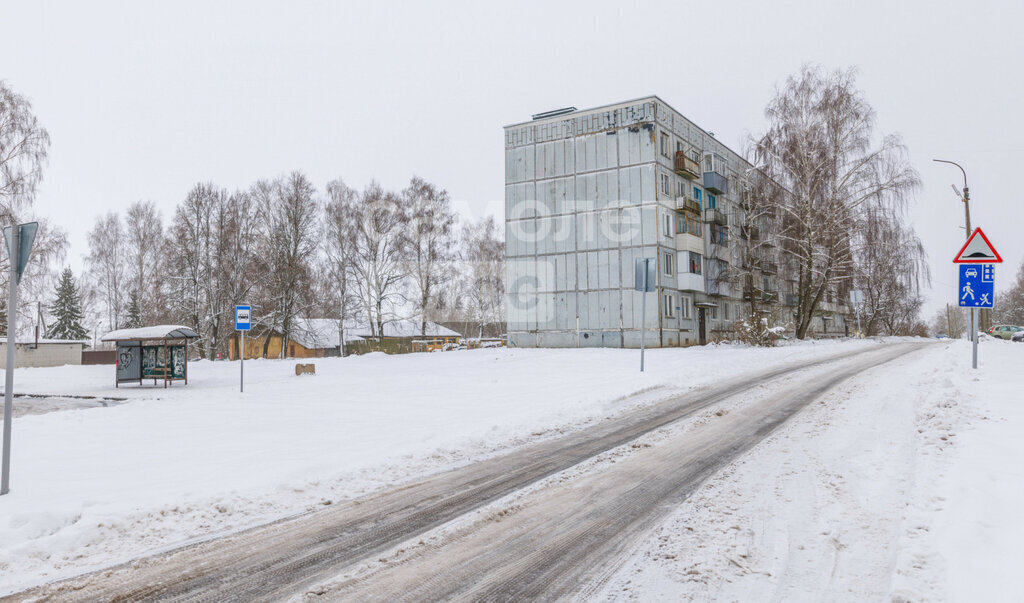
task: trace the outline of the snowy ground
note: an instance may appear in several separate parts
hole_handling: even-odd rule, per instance
[[[769,600],[1020,601],[1024,596],[1021,506],[1024,501],[1024,370],[1024,346],[989,339],[982,345],[979,371],[971,371],[969,343],[952,341],[852,380],[832,392],[707,483],[636,549],[603,589],[603,600]]]
[[[619,350],[487,350],[388,357],[382,355],[318,360],[316,377],[295,377],[293,361],[248,361],[246,394],[237,393],[238,363],[196,363],[190,366],[190,384],[169,389],[132,386],[112,388],[112,366],[17,370],[16,392],[130,398],[120,405],[23,415],[15,419],[12,492],[0,499],[0,594],[296,513],[490,455],[502,449],[579,426],[677,392],[751,371],[806,360],[878,343],[874,341],[811,343],[768,350],[729,346],[648,351],[648,373],[637,373],[638,352]],[[1021,560],[1010,547],[1023,536],[1013,508],[1019,506],[1022,448],[1006,434],[1024,427],[1024,414],[1012,407],[1024,385],[1019,367],[1024,345],[986,341],[977,383],[962,373],[969,352],[963,343],[941,344],[881,377],[892,396],[879,396],[877,379],[850,382],[850,397],[835,395],[805,413],[701,490],[609,583],[605,596],[731,598],[766,592],[797,595],[817,580],[800,578],[800,563],[842,549],[845,574],[869,571],[859,584],[883,580],[894,595],[932,598],[973,592],[970,581],[1000,575]],[[994,564],[985,564],[985,539],[1004,555]],[[878,541],[889,543],[880,560],[858,560],[878,553]],[[788,591],[780,586],[781,575],[795,576]],[[679,549],[664,556],[665,545]]]

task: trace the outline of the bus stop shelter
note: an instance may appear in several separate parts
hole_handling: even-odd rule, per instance
[[[141,385],[145,379],[153,379],[154,385],[162,381],[165,388],[174,381],[181,380],[188,384],[188,340],[198,338],[198,334],[192,329],[181,325],[159,325],[140,328],[115,330],[103,336],[100,341],[116,343],[116,370],[115,387],[119,387],[120,383],[137,382]]]

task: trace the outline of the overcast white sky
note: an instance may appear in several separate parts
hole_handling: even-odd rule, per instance
[[[878,113],[879,131],[901,133],[924,183],[910,216],[931,257],[934,285],[925,316],[955,297],[956,273],[950,260],[963,242],[963,211],[949,184],[962,185],[962,174],[953,166],[931,163],[933,157],[951,159],[966,167],[972,195],[972,223],[983,228],[1007,262],[997,272],[997,288],[1007,287],[1024,257],[1024,211],[1020,204],[1024,147],[1021,106],[1024,95],[1024,37],[1020,33],[1024,2],[777,1],[727,2],[539,2],[403,4],[380,2],[0,2],[0,78],[29,99],[52,138],[50,160],[35,208],[70,232],[69,265],[80,271],[86,233],[99,214],[141,199],[156,201],[166,220],[196,181],[212,181],[231,190],[299,168],[319,186],[339,176],[358,188],[375,178],[388,188],[402,188],[414,173],[447,188],[465,215],[501,214],[504,171],[502,127],[540,111],[571,105],[582,109],[654,93],[737,150],[748,133],[764,129],[763,109],[775,86],[808,61],[834,67],[858,66],[861,86]]]

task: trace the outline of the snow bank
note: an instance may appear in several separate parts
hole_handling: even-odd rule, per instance
[[[603,600],[889,600],[1018,601],[1024,598],[1024,575],[1019,571],[1024,555],[1018,550],[1024,534],[1020,510],[1024,497],[1024,380],[1024,345],[988,339],[979,351],[979,371],[970,369],[970,342],[949,340],[901,361],[880,366],[841,385],[709,481],[624,558],[623,564],[599,592]]]

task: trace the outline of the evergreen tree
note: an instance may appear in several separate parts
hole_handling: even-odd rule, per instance
[[[81,298],[70,268],[65,268],[62,274],[56,290],[56,298],[51,305],[50,310],[56,319],[54,324],[50,326],[46,333],[46,338],[77,340],[87,339],[87,332],[81,323],[83,316],[81,304]]]
[[[130,295],[129,304],[127,310],[127,316],[123,328],[139,328],[143,326],[138,290],[133,290]]]

